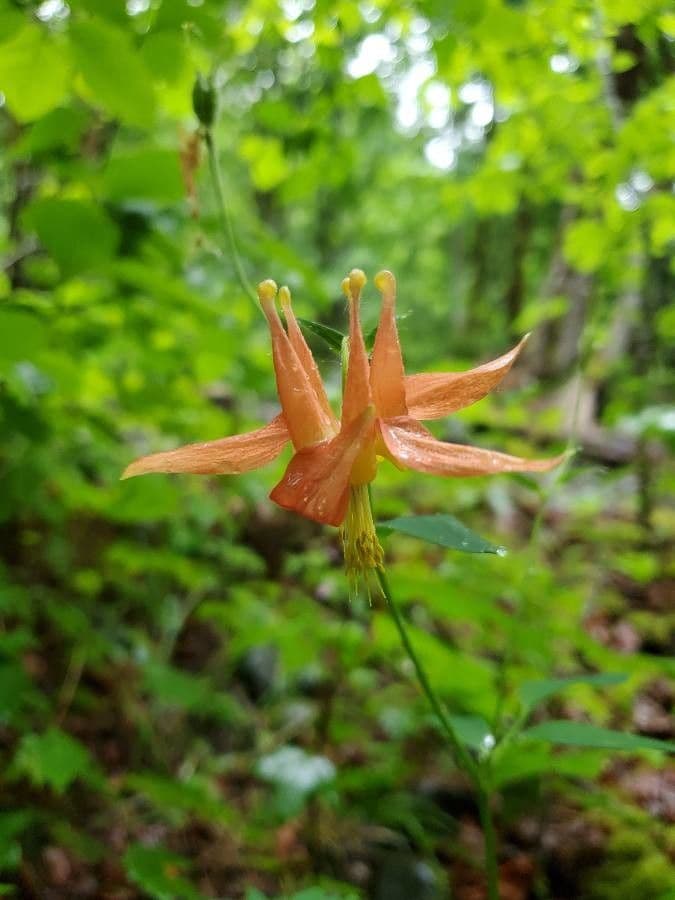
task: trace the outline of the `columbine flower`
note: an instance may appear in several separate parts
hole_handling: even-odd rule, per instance
[[[285,331],[276,306],[277,288],[273,281],[261,282],[257,292],[271,332],[273,357],[281,413],[267,425],[252,432],[142,457],[127,467],[122,478],[154,472],[206,474],[237,474],[259,468],[275,459],[290,440],[295,451],[285,473],[269,496],[280,506],[320,523],[340,526],[347,573],[353,581],[382,565],[382,551],[376,534],[367,487],[375,477],[379,459],[388,459],[399,467],[450,477],[516,472],[544,472],[556,466],[564,456],[541,460],[529,460],[475,447],[447,443],[436,439],[419,421],[440,418],[480,400],[505,377],[524,345],[526,338],[505,355],[467,372],[405,375],[395,316],[396,279],[388,270],[378,273],[374,283],[383,296],[380,319],[370,361],[366,349],[360,321],[360,297],[366,278],[361,270],[353,270],[341,284],[349,302],[349,349],[340,421],[331,408],[316,364],[293,313],[289,289],[282,286],[277,295],[288,326]]]

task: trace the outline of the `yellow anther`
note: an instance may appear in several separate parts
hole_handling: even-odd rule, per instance
[[[375,528],[367,485],[351,486],[350,499],[345,519],[340,529],[340,535],[344,553],[346,574],[349,582],[350,597],[356,597],[360,586],[364,588],[370,600],[371,592],[370,587],[376,573],[383,566],[384,556]]]
[[[341,288],[346,298],[349,299],[350,297],[350,282],[349,277],[345,277],[341,283]]]
[[[381,270],[375,277],[374,282],[377,289],[383,293],[394,293],[396,289],[396,281],[394,276],[389,270]]]
[[[278,297],[282,308],[285,309],[291,306],[291,294],[290,289],[286,286],[282,286],[279,290]]]
[[[277,284],[271,279],[267,279],[258,284],[257,289],[258,296],[260,301],[263,305],[272,301],[273,301],[277,294]]]
[[[355,295],[359,294],[365,285],[367,280],[365,273],[359,269],[353,269],[349,275],[349,284],[352,295]]]

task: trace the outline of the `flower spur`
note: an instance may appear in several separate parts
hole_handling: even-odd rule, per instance
[[[251,432],[141,457],[126,468],[123,478],[150,473],[237,474],[257,469],[273,461],[290,441],[295,451],[283,476],[269,496],[278,505],[317,522],[340,527],[347,573],[352,582],[382,565],[382,552],[375,530],[368,491],[380,459],[388,459],[398,467],[445,476],[471,476],[512,472],[545,472],[556,466],[565,456],[530,460],[471,446],[452,444],[436,439],[420,422],[442,417],[481,400],[505,377],[525,344],[527,337],[505,355],[467,372],[405,375],[395,316],[396,282],[390,271],[379,272],[374,281],[383,299],[372,356],[368,357],[360,320],[360,299],[367,278],[357,268],[341,283],[349,305],[348,355],[340,420],[333,412],[315,362],[293,312],[289,290],[269,280],[259,284],[258,295],[271,333],[273,360],[281,413],[266,426]],[[277,307],[277,298],[287,321],[284,329]]]

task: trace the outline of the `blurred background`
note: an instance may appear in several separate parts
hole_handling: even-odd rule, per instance
[[[667,739],[673,737],[673,570],[667,554],[675,517],[667,502],[672,389],[672,240],[675,235],[672,68],[675,13],[661,0],[241,0],[0,0],[0,895],[31,898],[296,898],[300,900],[482,900],[481,839],[472,794],[449,758],[381,603],[348,602],[336,532],[285,513],[266,499],[287,458],[261,472],[233,478],[154,477],[119,483],[119,472],[139,454],[242,431],[266,421],[277,409],[268,336],[259,312],[240,287],[223,236],[190,99],[196,73],[213,74],[220,103],[215,132],[224,187],[247,277],[291,285],[297,314],[345,330],[340,281],[351,267],[394,270],[399,282],[400,329],[409,372],[468,368],[504,352],[529,329],[535,335],[502,390],[435,428],[437,436],[526,455],[551,455],[569,442],[580,450],[564,475],[444,481],[382,465],[374,496],[379,519],[410,512],[449,512],[510,551],[506,558],[462,555],[393,535],[385,541],[391,580],[433,682],[454,714],[499,722],[515,714],[514,690],[524,679],[602,671],[626,673],[627,681],[612,688],[575,687],[549,702],[543,713]],[[535,744],[510,746],[495,769],[503,899],[664,900],[675,896],[675,776],[659,752],[619,755]],[[312,341],[334,399],[340,394],[338,364],[327,345]],[[377,322],[377,295],[371,286],[364,297],[365,328]]]

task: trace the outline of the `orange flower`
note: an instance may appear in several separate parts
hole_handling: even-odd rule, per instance
[[[200,474],[236,474],[256,469],[274,460],[290,440],[295,451],[285,473],[270,495],[276,504],[318,522],[341,527],[347,572],[356,576],[382,564],[382,552],[376,536],[367,488],[376,475],[378,459],[387,458],[397,466],[438,475],[462,476],[517,472],[544,472],[556,466],[565,455],[543,460],[529,460],[475,447],[439,442],[419,421],[442,417],[480,400],[505,377],[524,345],[526,338],[505,355],[467,372],[405,375],[395,316],[396,281],[390,271],[379,272],[374,283],[382,295],[382,308],[372,356],[369,361],[360,321],[360,297],[366,278],[362,271],[354,269],[342,284],[349,303],[349,350],[340,421],[333,414],[314,359],[293,313],[289,290],[283,286],[277,294],[288,326],[284,329],[276,306],[277,288],[273,281],[261,282],[257,292],[271,332],[273,360],[282,412],[263,428],[244,434],[143,457],[130,464],[122,478],[154,472],[176,472]]]

